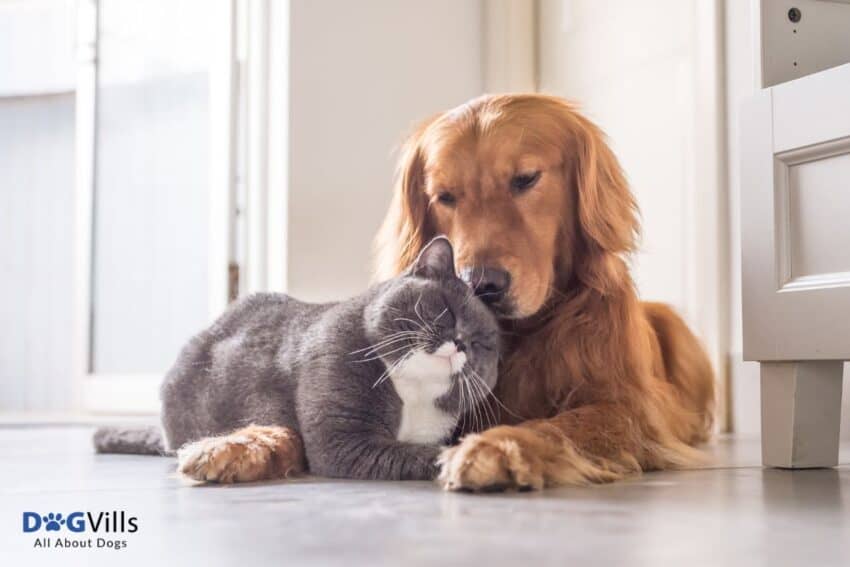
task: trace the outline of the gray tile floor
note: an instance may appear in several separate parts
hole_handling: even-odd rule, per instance
[[[297,481],[222,487],[191,487],[173,475],[173,462],[167,458],[93,455],[89,442],[91,429],[83,427],[0,427],[0,565],[248,565],[487,565],[771,565],[850,565],[850,463],[834,469],[791,472],[761,469],[757,441],[721,439],[712,450],[716,456],[714,468],[697,471],[654,473],[613,485],[551,490],[540,493],[474,495],[444,493],[430,483],[384,483],[304,479]],[[137,517],[138,532],[121,534],[50,532],[22,533],[22,512],[96,512],[113,510]],[[36,539],[92,540],[93,549],[33,548]],[[124,549],[97,548],[98,540],[127,542]],[[844,446],[841,463],[850,462],[850,446]]]

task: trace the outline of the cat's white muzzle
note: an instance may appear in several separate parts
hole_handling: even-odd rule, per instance
[[[466,353],[458,350],[454,342],[448,341],[440,346],[433,354],[436,356],[444,358],[448,360],[451,375],[457,374],[461,372],[466,363],[467,359]]]

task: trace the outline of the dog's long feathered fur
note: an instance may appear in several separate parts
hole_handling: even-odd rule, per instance
[[[692,447],[710,437],[714,405],[714,375],[703,348],[681,319],[666,305],[639,302],[625,257],[634,250],[639,227],[635,202],[619,165],[599,129],[563,99],[541,95],[484,96],[427,121],[409,139],[402,152],[392,205],[377,240],[379,274],[386,277],[405,269],[430,237],[446,232],[459,252],[458,262],[502,260],[517,281],[514,291],[518,316],[503,322],[509,350],[500,369],[498,395],[510,411],[501,413],[504,425],[468,437],[442,455],[442,478],[447,488],[478,489],[506,486],[529,487],[614,480],[643,470],[682,467],[698,462],[702,454]],[[544,172],[538,195],[512,198],[501,180],[505,170],[532,166]],[[450,211],[438,202],[439,193],[448,189],[460,195]],[[469,203],[468,215],[461,206],[461,198]],[[560,209],[554,217],[549,210],[556,204]]]

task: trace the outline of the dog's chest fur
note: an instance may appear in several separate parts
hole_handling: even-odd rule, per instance
[[[447,393],[451,387],[452,361],[445,357],[420,352],[415,354],[391,374],[391,380],[402,403],[400,424],[396,437],[399,441],[423,444],[434,444],[445,440],[452,432],[456,424],[457,417],[439,408],[436,403],[437,399]]]

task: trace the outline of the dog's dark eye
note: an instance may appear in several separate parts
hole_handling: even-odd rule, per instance
[[[437,199],[440,203],[448,206],[452,206],[456,204],[456,197],[452,194],[448,192],[442,192],[438,194]]]
[[[541,176],[541,172],[537,171],[530,173],[525,173],[514,176],[511,181],[511,187],[512,191],[519,193],[526,191],[534,186]]]

